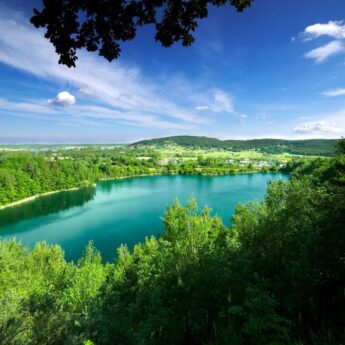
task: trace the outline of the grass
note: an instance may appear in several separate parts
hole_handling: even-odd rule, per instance
[[[210,157],[218,158],[238,160],[242,160],[246,159],[253,160],[272,160],[282,162],[287,162],[293,160],[302,158],[305,159],[314,159],[318,156],[309,156],[295,155],[287,153],[279,154],[264,153],[252,150],[243,151],[235,152],[226,150],[218,149],[190,149],[179,146],[172,145],[167,147],[161,148],[155,148],[156,151],[158,151],[163,159],[171,159],[178,158],[193,159],[191,160],[197,159],[198,156],[202,156],[205,158],[212,158]]]

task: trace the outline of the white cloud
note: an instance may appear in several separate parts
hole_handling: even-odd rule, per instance
[[[96,126],[108,126],[111,121],[132,126],[136,126],[141,127],[177,130],[190,130],[194,128],[194,124],[175,123],[160,119],[154,116],[148,115],[138,114],[134,112],[123,112],[100,106],[94,105],[76,105],[72,108],[60,107],[50,107],[47,103],[42,100],[41,103],[15,102],[4,99],[0,99],[0,113],[4,113],[8,115],[34,119],[55,120],[66,126],[77,126],[82,124]]]
[[[202,111],[210,109],[209,108],[209,106],[203,105],[199,106],[197,106],[196,105],[195,110]]]
[[[185,100],[190,96],[177,91],[173,94],[164,89],[161,84],[143,75],[139,69],[133,66],[129,67],[117,60],[111,64],[102,59],[86,52],[80,50],[77,68],[70,69],[57,63],[58,59],[51,44],[44,37],[43,33],[27,23],[27,19],[21,18],[16,12],[0,10],[0,62],[50,82],[55,82],[67,84],[72,88],[78,89],[80,94],[87,96],[94,95],[89,100],[103,105],[111,111],[119,111],[132,123],[136,122],[140,125],[144,125],[139,118],[145,119],[145,126],[149,126],[150,120],[153,127],[161,128],[166,125],[168,128],[181,126],[185,128],[189,125],[195,126],[207,124],[209,120],[195,111],[192,104],[185,104]],[[56,99],[55,102],[61,103],[61,99]]]
[[[74,105],[76,101],[75,96],[66,91],[62,91],[64,92],[60,92],[54,99],[50,100],[48,100],[48,104],[56,106],[66,107],[67,106]]]
[[[341,96],[345,95],[345,89],[334,89],[336,90],[331,90],[323,92],[322,94],[325,96],[330,97],[334,97]]]
[[[70,93],[78,98],[78,102],[72,106],[58,107],[49,106],[46,100],[40,99],[36,100],[28,99],[16,102],[11,99],[0,101],[0,114],[50,121],[65,126],[99,126],[117,128],[122,124],[139,128],[158,129],[161,134],[191,133],[200,134],[206,129],[220,127],[224,130],[227,121],[223,115],[228,115],[243,120],[246,116],[237,110],[229,92],[209,86],[209,80],[198,79],[197,83],[185,80],[183,75],[178,74],[178,78],[160,74],[147,74],[132,64],[128,64],[122,59],[109,63],[103,59],[82,50],[78,52],[77,68],[70,69],[57,63],[58,57],[50,43],[44,37],[44,33],[31,26],[28,22],[13,11],[5,12],[0,7],[0,62],[36,77],[66,88]],[[135,132],[145,133],[139,129]],[[221,118],[223,122],[216,122]]]
[[[155,116],[149,115],[138,114],[134,112],[124,112],[110,109],[105,107],[94,105],[81,105],[75,109],[74,114],[81,117],[86,118],[98,119],[107,120],[117,120],[121,123],[133,126],[150,127],[165,129],[186,129],[193,128],[193,124],[185,124],[175,123],[164,120],[159,119]]]
[[[325,61],[329,58],[335,55],[340,54],[345,52],[345,47],[344,43],[345,37],[345,26],[342,21],[330,21],[327,23],[318,23],[308,26],[299,36],[304,42],[309,41],[317,39],[320,37],[324,36],[328,37],[332,39],[332,41],[324,45],[307,52],[304,56],[306,58],[315,60],[316,63],[321,63]]]
[[[341,53],[345,51],[345,48],[342,42],[336,40],[318,48],[312,50],[305,54],[305,57],[309,59],[314,59],[316,63],[321,63],[323,62],[330,57]]]
[[[234,113],[234,107],[233,102],[231,96],[227,94],[223,91],[221,90],[215,90],[213,93],[213,98],[212,105],[211,107],[214,112],[223,112]]]
[[[22,112],[38,114],[52,114],[56,112],[52,109],[50,109],[46,106],[47,105],[30,102],[12,102],[5,99],[0,99],[0,110],[11,112]]]
[[[295,127],[293,131],[296,133],[309,134],[313,134],[332,133],[336,134],[338,133],[342,133],[343,129],[333,124],[324,121],[320,121],[318,122],[306,122],[299,125]]]
[[[338,40],[341,39],[345,39],[345,25],[343,25],[343,21],[330,21],[327,23],[319,23],[312,25],[308,26],[304,31],[302,35],[302,37],[306,40],[310,40],[315,39],[321,36],[328,36],[334,38]]]
[[[86,87],[84,88],[80,88],[78,91],[78,92],[80,95],[90,97],[88,96],[93,96],[95,95],[95,91],[93,89]]]
[[[236,116],[243,119],[248,116],[237,111],[234,104],[231,94],[229,94],[223,90],[219,89],[214,89],[208,93],[204,93],[197,95],[196,100],[200,102],[205,102],[205,104],[196,106],[195,110],[199,111],[204,111],[208,110],[208,113],[212,113],[229,114]]]

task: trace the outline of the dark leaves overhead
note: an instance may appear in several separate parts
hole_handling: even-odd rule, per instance
[[[77,58],[76,50],[84,47],[91,52],[97,51],[109,61],[118,58],[121,52],[120,43],[134,39],[137,27],[154,23],[156,30],[155,39],[165,47],[169,47],[176,42],[182,41],[183,46],[190,46],[194,41],[193,33],[198,25],[198,20],[208,16],[208,5],[219,6],[230,4],[240,12],[251,5],[253,0],[129,0],[43,0],[43,7],[41,11],[34,9],[34,14],[30,21],[37,28],[42,27],[46,28],[45,36],[55,46],[56,52],[60,57],[59,62],[70,67],[75,66]]]

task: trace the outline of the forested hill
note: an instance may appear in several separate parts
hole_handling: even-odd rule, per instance
[[[189,147],[211,148],[211,147],[231,150],[235,151],[246,150],[256,150],[269,153],[279,153],[288,152],[294,154],[314,155],[331,156],[335,154],[336,139],[321,139],[299,140],[267,139],[239,140],[218,140],[220,139],[201,136],[174,136],[168,137],[140,141],[133,144],[134,145],[147,145],[163,146],[173,144]]]

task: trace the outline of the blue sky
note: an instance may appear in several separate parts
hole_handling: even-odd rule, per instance
[[[185,48],[178,44],[170,48],[163,48],[153,40],[154,32],[151,27],[140,29],[134,41],[122,45],[123,52],[119,60],[109,63],[95,54],[80,51],[77,68],[72,69],[59,65],[53,47],[43,38],[43,34],[29,24],[32,8],[40,6],[40,1],[23,0],[4,2],[0,0],[0,143],[126,143],[141,139],[181,134],[213,136],[223,139],[272,138],[337,138],[345,135],[345,0],[256,0],[250,9],[241,14],[236,13],[232,7],[211,8],[208,19],[201,21],[195,35],[197,40],[192,47]]]

